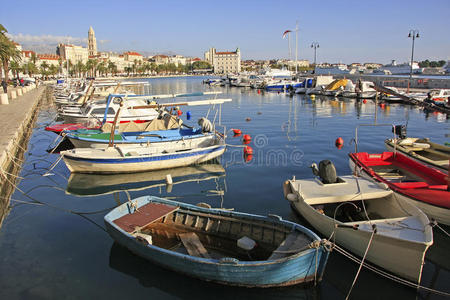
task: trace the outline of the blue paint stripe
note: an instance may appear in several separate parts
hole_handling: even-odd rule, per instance
[[[214,148],[210,149],[191,152],[182,152],[174,154],[170,154],[157,156],[143,157],[135,157],[129,158],[125,157],[114,159],[95,159],[78,157],[74,157],[67,154],[66,153],[63,158],[75,161],[82,161],[92,163],[99,163],[97,164],[106,163],[115,163],[119,164],[126,163],[133,163],[144,162],[159,161],[170,160],[201,155],[217,152],[225,149],[225,145],[221,146],[218,146]]]

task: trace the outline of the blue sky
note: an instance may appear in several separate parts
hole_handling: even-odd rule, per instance
[[[95,30],[99,51],[116,51],[129,50],[155,52],[173,52],[188,56],[202,57],[204,51],[213,46],[219,50],[233,50],[239,46],[243,59],[288,58],[288,42],[280,37],[285,30],[294,30],[296,19],[299,23],[299,59],[313,60],[314,51],[310,48],[312,41],[318,41],[321,47],[317,50],[318,62],[371,62],[388,63],[392,59],[402,62],[409,61],[411,54],[411,39],[407,38],[409,29],[418,29],[421,37],[416,40],[415,60],[432,59],[450,59],[450,0],[389,0],[366,1],[362,0],[319,1],[315,0],[280,1],[233,1],[174,1],[116,0],[102,1],[62,1],[37,0],[33,1],[2,1],[0,12],[0,21],[21,44],[38,43],[39,40],[55,44],[65,36],[72,37],[74,42],[86,37],[90,25]],[[291,43],[294,54],[295,40],[292,34]]]

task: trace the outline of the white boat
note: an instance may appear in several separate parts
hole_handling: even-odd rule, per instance
[[[146,144],[135,146],[120,146],[116,145],[111,147],[93,148],[80,148],[64,151],[60,153],[70,171],[76,173],[108,174],[141,172],[164,169],[187,166],[204,162],[211,160],[220,156],[224,153],[226,147],[223,136],[215,135],[210,135],[208,140],[202,140],[194,139],[186,142],[180,141],[173,142],[163,147],[150,144]]]
[[[377,92],[376,91],[373,87],[373,82],[367,81],[358,81],[356,84],[349,87],[347,85],[346,87],[342,92],[340,96],[348,98],[365,98],[367,99],[371,98],[375,98]]]
[[[337,244],[349,250],[362,258],[371,240],[370,246],[366,257],[367,261],[403,278],[420,283],[423,263],[426,251],[433,243],[433,234],[429,219],[422,211],[405,201],[394,196],[392,191],[383,186],[363,178],[349,175],[339,177],[332,183],[321,178],[298,180],[294,178],[285,182],[283,188],[285,197],[289,200],[293,208],[298,212],[316,229],[331,240],[335,239]]]
[[[396,60],[392,60],[391,64],[388,64],[381,67],[373,71],[374,74],[378,73],[382,73],[384,74],[388,72],[389,73],[393,75],[397,74],[401,75],[402,74],[410,74],[411,70],[411,62],[401,64],[397,64]],[[417,62],[413,62],[412,67],[412,73],[415,74],[420,74],[423,72],[423,68],[420,68],[418,63]]]
[[[141,106],[148,105],[150,100],[140,99],[127,99],[128,95],[117,95],[115,96],[109,96],[107,101],[100,103],[95,103],[89,104],[76,110],[71,109],[67,111],[63,111],[58,114],[59,117],[63,119],[65,123],[82,123],[87,122],[93,119],[108,121],[113,121],[123,99],[125,99],[123,102],[125,106]],[[124,109],[122,110],[121,119],[122,121],[141,120],[152,120],[158,116],[158,112],[153,108],[149,108],[147,109],[134,110]]]

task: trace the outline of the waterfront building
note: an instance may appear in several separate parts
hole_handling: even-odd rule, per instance
[[[169,57],[166,55],[162,55],[162,54],[160,55],[156,55],[152,57],[152,59],[155,63],[157,65],[168,64],[169,62]]]
[[[381,65],[383,64],[375,63],[365,63],[364,66],[367,69],[377,69],[383,66]]]
[[[64,44],[60,43],[57,47],[57,54],[65,61],[69,60],[72,64],[76,64],[78,62],[86,63],[88,59],[89,55],[88,54],[88,49],[81,46],[79,46],[68,44]]]
[[[204,60],[209,62],[213,67],[214,73],[225,73],[223,74],[232,73],[237,73],[241,71],[241,54],[239,48],[232,52],[217,52],[215,48],[211,48],[204,53]]]
[[[169,57],[169,63],[173,63],[177,68],[180,65],[186,65],[187,59],[187,58],[181,55],[174,55]]]
[[[137,52],[132,51],[128,51],[128,52],[123,53],[123,56],[125,60],[129,62],[133,62],[137,60],[138,62],[142,62],[143,60],[143,56]]]
[[[97,54],[97,44],[95,36],[95,33],[92,27],[90,26],[88,33],[88,56],[96,56]]]

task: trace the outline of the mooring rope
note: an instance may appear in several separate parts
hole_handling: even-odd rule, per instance
[[[362,265],[366,268],[376,273],[377,274],[395,282],[405,285],[412,288],[421,289],[425,291],[440,295],[450,297],[450,293],[445,292],[426,287],[412,282],[402,278],[394,275],[387,272],[364,262]],[[334,244],[334,249],[344,256],[353,261],[359,264],[361,263],[361,260],[336,244]]]
[[[365,260],[370,247],[374,236],[377,230],[376,229],[376,225],[372,225],[372,233],[365,251],[364,255],[362,259],[359,267],[352,284],[345,299],[348,300],[359,275]]]

